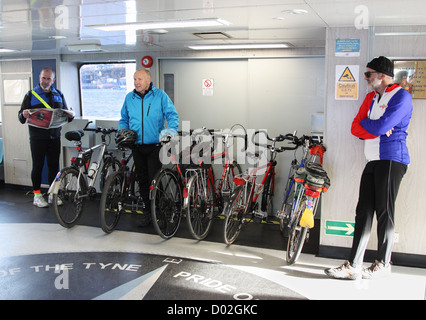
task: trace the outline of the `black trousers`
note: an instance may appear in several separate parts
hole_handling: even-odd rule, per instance
[[[135,169],[138,177],[142,196],[145,206],[148,211],[150,210],[149,193],[149,188],[155,176],[162,167],[162,164],[159,158],[159,153],[162,145],[152,144],[154,145],[140,145],[136,146],[133,150],[133,157],[135,165]]]
[[[374,213],[376,213],[377,221],[378,250],[376,259],[386,265],[390,263],[392,250],[394,242],[394,214],[395,202],[401,181],[407,170],[407,165],[396,162],[385,160],[369,161],[364,169],[361,179],[358,203],[356,209],[355,228],[353,242],[349,261],[352,266],[359,266],[363,264],[364,255],[368,242],[370,236]]]
[[[31,177],[33,186],[33,190],[39,190],[41,186],[42,178],[42,172],[45,160],[46,159],[48,170],[48,181],[49,185],[54,181],[55,177],[59,170],[59,161],[60,157],[61,143],[60,138],[54,139],[38,139],[30,138],[30,144],[32,159],[32,166]]]

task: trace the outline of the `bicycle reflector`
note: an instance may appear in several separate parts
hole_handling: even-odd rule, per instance
[[[245,179],[241,177],[234,177],[234,182],[236,185],[240,185],[240,186],[245,184]]]
[[[319,197],[321,192],[321,187],[320,190],[314,191],[316,190],[312,190],[307,188],[306,190],[305,188],[305,195],[315,198],[318,198]]]

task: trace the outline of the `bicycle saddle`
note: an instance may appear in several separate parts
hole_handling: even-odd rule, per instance
[[[84,131],[82,130],[76,130],[72,131],[66,132],[65,137],[67,140],[72,141],[80,141],[81,139],[84,135]]]

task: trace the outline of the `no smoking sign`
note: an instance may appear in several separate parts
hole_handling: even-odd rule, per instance
[[[213,94],[214,84],[214,80],[210,78],[208,79],[203,79],[202,84],[203,95],[206,96],[212,96]]]

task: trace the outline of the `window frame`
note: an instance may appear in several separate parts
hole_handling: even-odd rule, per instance
[[[86,65],[92,65],[123,64],[134,64],[135,66],[135,72],[137,69],[137,61],[135,60],[128,60],[122,61],[118,60],[116,61],[90,61],[78,63],[78,86],[79,94],[80,110],[81,118],[86,119],[92,119],[92,116],[88,116],[84,114],[83,98],[81,72],[81,68],[85,66]],[[110,120],[115,121],[118,119],[103,118],[99,118],[99,120]],[[97,121],[97,118],[93,119]],[[128,93],[127,91],[126,94]]]

